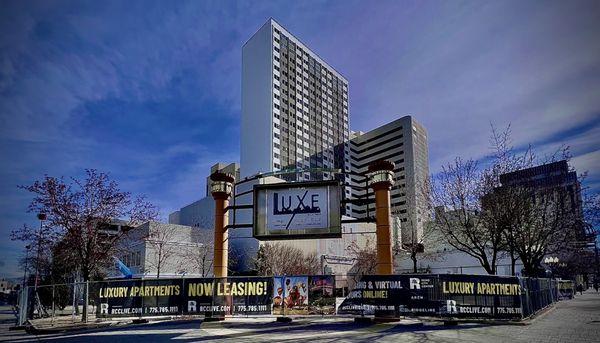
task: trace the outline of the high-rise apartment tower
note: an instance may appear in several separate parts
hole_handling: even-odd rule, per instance
[[[278,23],[271,18],[243,45],[242,61],[241,167],[242,178],[259,173],[287,170],[295,172],[278,176],[289,181],[336,179],[344,183],[350,180],[343,175],[330,173],[332,169],[345,170],[345,161],[348,157],[349,128],[348,123],[348,82],[345,78]]]

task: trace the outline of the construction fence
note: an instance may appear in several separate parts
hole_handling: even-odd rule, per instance
[[[239,316],[330,316],[334,315],[400,317],[404,316],[473,319],[521,320],[559,300],[573,298],[573,282],[551,279],[525,278],[484,275],[449,274],[403,274],[399,275],[368,275],[353,278],[330,275],[307,275],[259,277],[140,279],[112,280],[26,287],[19,296],[19,324],[29,321],[49,326],[86,321],[101,321],[119,318],[171,317],[197,316],[208,317]]]

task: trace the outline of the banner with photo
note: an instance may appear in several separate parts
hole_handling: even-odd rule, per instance
[[[335,278],[331,275],[316,275],[314,276],[278,276],[274,277],[272,300],[273,304],[272,314],[281,316],[294,315],[330,315],[335,314],[335,298],[334,294],[335,286]]]
[[[310,315],[331,315],[335,314],[335,277],[332,275],[321,275],[319,276],[309,276],[308,279],[309,288],[308,293],[308,311]]]

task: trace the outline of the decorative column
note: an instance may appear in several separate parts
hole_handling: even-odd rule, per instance
[[[232,193],[235,178],[231,175],[218,171],[210,175],[211,183],[211,193],[215,201],[215,216],[214,239],[214,248],[213,269],[214,277],[219,278],[228,276],[228,233],[226,227],[228,224],[228,215],[226,209],[229,204],[229,199]]]
[[[391,231],[391,208],[390,191],[394,181],[394,163],[386,160],[374,161],[368,168],[369,185],[373,190],[375,194],[376,220],[377,252],[377,258],[376,271],[378,275],[389,275],[393,274],[393,261]]]

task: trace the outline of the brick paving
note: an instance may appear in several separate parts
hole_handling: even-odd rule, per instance
[[[117,327],[112,327],[107,329],[36,336],[6,331],[6,327],[0,328],[0,339],[16,342],[46,341],[75,342],[104,342],[129,341],[160,342],[173,339],[190,341],[257,342],[271,341],[276,342],[361,342],[365,341],[394,342],[506,342],[514,343],[527,342],[600,342],[600,294],[588,291],[572,300],[560,302],[525,325],[461,324],[457,326],[446,326],[438,322],[429,322],[422,324],[415,321],[369,325],[355,324],[351,319],[335,318],[314,319],[316,318],[295,320],[291,323],[275,323],[272,318],[249,319],[245,318],[238,318],[216,323],[203,323],[199,320],[165,322]]]

